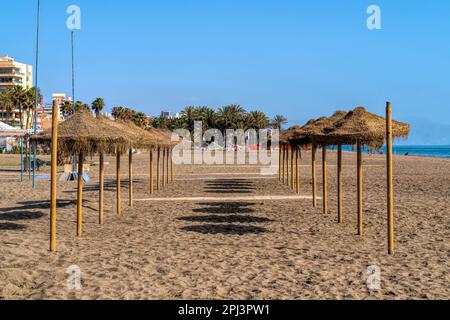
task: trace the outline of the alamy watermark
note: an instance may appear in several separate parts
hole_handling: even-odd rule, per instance
[[[247,130],[237,129],[229,129],[222,131],[218,129],[211,129],[204,131],[202,122],[194,122],[194,132],[184,129],[177,129],[172,134],[172,141],[178,143],[173,150],[172,158],[173,164],[218,165],[222,164],[231,165],[242,165],[247,164],[264,166],[261,170],[261,175],[271,175],[277,172],[279,159],[278,153],[279,145],[279,130],[275,129],[263,129],[259,130],[251,129]]]
[[[67,286],[68,290],[72,291],[76,290],[80,290],[82,289],[81,276],[81,271],[80,267],[76,265],[71,265],[73,266],[68,267],[66,271],[68,275],[67,280]]]
[[[69,16],[66,21],[66,25],[68,29],[72,31],[75,30],[80,30],[81,28],[81,9],[79,6],[75,5],[71,5],[67,8],[66,12]]]
[[[381,268],[378,266],[374,265],[367,267],[367,276],[366,285],[369,290],[373,291],[380,290],[381,288]]]
[[[381,30],[382,28],[381,14],[381,10],[380,6],[376,5],[370,5],[367,9],[367,13],[369,16],[366,23],[368,29],[371,30]]]

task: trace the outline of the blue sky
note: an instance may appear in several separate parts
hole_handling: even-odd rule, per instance
[[[41,37],[40,86],[48,100],[54,92],[70,92],[70,34],[66,27],[66,8],[73,3],[81,7],[82,13],[82,29],[76,33],[76,49],[77,99],[90,102],[98,96],[105,97],[108,108],[118,105],[129,106],[149,114],[159,114],[161,110],[177,111],[186,105],[205,105],[216,107],[236,102],[249,109],[260,109],[271,115],[282,113],[294,124],[302,124],[310,118],[331,114],[335,109],[348,109],[361,105],[376,113],[383,114],[386,100],[392,101],[395,118],[413,123],[413,131],[409,144],[450,144],[450,0],[412,1],[321,0],[316,1],[286,0],[271,1],[243,0],[128,0],[41,0]],[[34,64],[35,0],[15,0],[2,3],[0,38],[0,54],[7,54],[22,62]],[[382,30],[370,30],[366,28],[367,7],[372,4],[379,4],[382,14]]]

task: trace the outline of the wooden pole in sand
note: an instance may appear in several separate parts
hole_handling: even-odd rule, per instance
[[[363,175],[362,166],[362,146],[360,142],[358,142],[357,147],[357,191],[358,213],[358,235],[362,236],[363,234],[363,204],[362,200],[363,194],[363,188],[362,173]]]
[[[300,159],[300,151],[299,147],[296,147],[296,161],[295,165],[296,169],[296,193],[299,194],[300,192],[300,169],[299,165]]]
[[[290,159],[291,163],[291,179],[290,186],[291,184],[291,189],[294,190],[295,185],[295,177],[294,172],[295,166],[294,168],[295,162],[295,157],[294,159],[295,154],[294,149],[295,148],[291,147],[291,155]]]
[[[327,169],[327,149],[325,145],[323,145],[322,148],[322,164],[323,174],[322,172],[323,180],[323,213],[326,214],[328,213],[328,188]]]
[[[154,151],[152,147],[150,150],[150,194],[153,194],[154,192]]]
[[[117,182],[116,199],[116,210],[118,215],[122,214],[121,213],[121,187],[120,168],[121,164],[120,163],[120,158],[121,156],[120,151],[117,151],[116,154],[116,178]]]
[[[170,152],[170,161],[171,171],[170,169],[171,175],[171,183],[175,182],[174,181],[174,171],[173,154],[173,149],[171,149]]]
[[[57,197],[56,193],[57,185],[57,161],[58,139],[58,116],[59,106],[57,102],[53,100],[52,121],[52,142],[51,165],[51,201],[50,224],[50,251],[55,253],[56,249],[56,235],[57,203]]]
[[[281,168],[282,164],[282,146],[279,146],[279,157],[278,168],[279,178],[279,182],[283,181],[282,180],[282,172]]]
[[[394,205],[393,201],[394,197],[393,190],[393,170],[392,147],[392,114],[391,103],[387,101],[386,112],[386,136],[387,144],[386,148],[387,162],[387,197],[388,201],[387,205],[388,219],[388,253],[393,256],[395,252],[395,237],[394,222],[395,224],[394,215]]]
[[[166,148],[163,148],[162,161],[162,183],[163,189],[165,186],[165,178],[166,174],[165,169],[166,169],[165,165],[166,161]]]
[[[133,157],[133,151],[131,147],[129,150],[129,206],[132,207],[133,207],[133,163],[132,165]]]
[[[170,175],[169,171],[170,167],[169,162],[170,154],[170,150],[168,147],[166,150],[166,185],[168,185],[170,180]]]
[[[313,207],[315,208],[317,205],[316,186],[316,145],[314,144],[312,144],[312,184],[313,202]]]
[[[290,186],[290,168],[289,164],[290,154],[289,146],[286,146],[286,178],[286,184],[289,188]]]
[[[342,172],[342,145],[340,144],[338,145],[337,166],[337,181],[338,207],[338,223],[343,223],[343,212],[342,193],[342,183],[343,179]]]
[[[285,146],[282,146],[282,183],[285,184],[285,163],[286,151]]]
[[[99,224],[102,225],[104,224],[104,154],[101,152],[99,156],[99,163],[100,161],[99,168]]]
[[[82,236],[83,226],[83,217],[82,213],[83,197],[83,174],[84,156],[82,151],[80,151],[78,157],[79,157],[78,162],[78,176],[77,197],[77,236],[80,237]]]
[[[157,152],[157,180],[156,178],[157,184],[157,190],[159,191],[161,189],[160,182],[160,171],[161,153],[161,149],[162,148],[158,147]]]
[[[286,185],[288,186],[290,185],[289,172],[289,146],[286,146],[286,155],[285,159],[286,165],[285,163],[286,169]]]

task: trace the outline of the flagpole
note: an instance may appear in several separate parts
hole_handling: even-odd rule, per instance
[[[37,18],[36,41],[36,53],[35,76],[35,101],[34,120],[34,124],[33,133],[36,134],[37,132],[37,125],[38,99],[38,73],[39,51],[39,40],[40,18],[40,0],[37,0]],[[33,172],[32,187],[35,188],[36,186],[36,165],[37,161],[36,156],[37,156],[36,143],[34,143],[33,149],[34,153],[33,162]]]

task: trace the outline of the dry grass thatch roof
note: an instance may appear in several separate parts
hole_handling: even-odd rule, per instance
[[[323,145],[353,145],[360,143],[373,149],[379,149],[384,145],[386,137],[386,119],[380,116],[367,112],[363,107],[359,107],[349,112],[338,111],[330,118],[324,117],[314,120],[309,121],[305,126],[292,132],[288,142],[295,145],[313,143]],[[407,138],[410,131],[410,125],[393,120],[392,127],[393,138]]]
[[[326,127],[323,131],[324,135],[322,138],[323,143],[330,145],[344,144],[347,145],[353,145],[360,143],[373,149],[379,149],[385,144],[386,138],[386,119],[380,116],[369,112],[363,107],[357,107],[357,108],[347,113],[347,115],[341,119],[337,121],[331,126]],[[410,125],[402,122],[394,121],[392,123],[392,134],[393,138],[402,138],[406,139],[409,135],[410,131]]]
[[[116,120],[114,121],[108,118],[104,117],[99,117],[100,121],[106,124],[115,128],[119,131],[122,131],[127,138],[132,142],[132,146],[137,148],[141,148],[166,147],[172,145],[171,140],[171,132],[163,130],[152,128],[146,130],[139,127],[133,123],[120,120]]]
[[[104,122],[98,120],[88,111],[79,111],[65,121],[58,125],[58,151],[65,155],[82,152],[86,155],[91,155],[99,152],[112,153],[116,150],[124,151],[130,147],[132,142],[127,135]],[[46,147],[50,147],[52,139],[51,130],[47,130],[31,139]]]
[[[294,145],[307,145],[316,142],[311,138],[322,136],[324,133],[325,128],[332,126],[336,122],[342,119],[347,115],[347,111],[337,111],[330,117],[323,117],[316,119],[309,120],[305,126],[301,127],[296,126],[291,128],[290,133],[287,137],[287,142]]]

